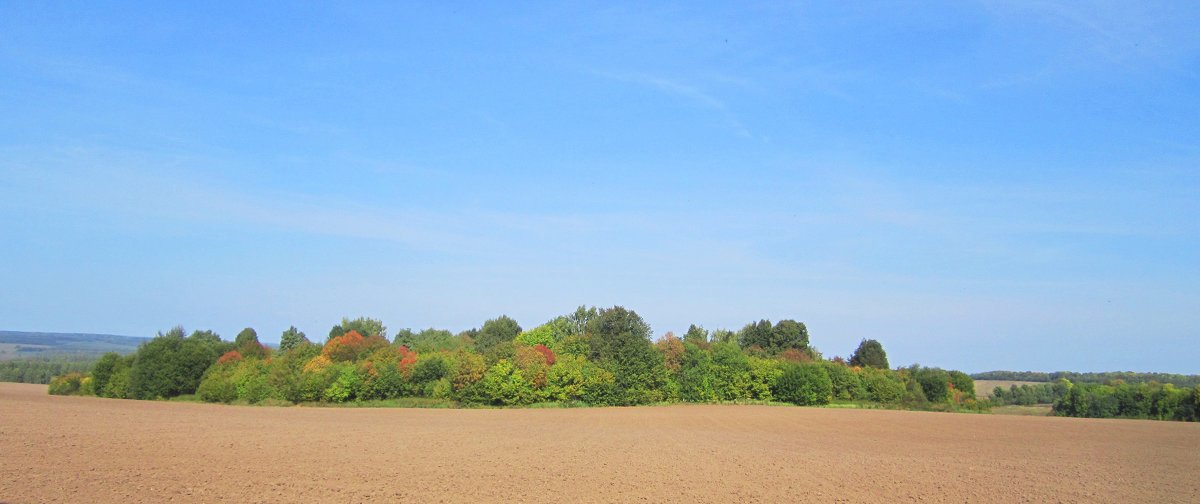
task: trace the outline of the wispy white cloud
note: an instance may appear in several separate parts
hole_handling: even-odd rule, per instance
[[[695,85],[677,80],[654,75],[635,73],[617,73],[592,70],[591,74],[610,80],[638,85],[653,88],[665,94],[685,100],[697,106],[717,112],[726,120],[732,130],[739,136],[746,138],[754,138],[753,134],[731,110],[724,101]]]

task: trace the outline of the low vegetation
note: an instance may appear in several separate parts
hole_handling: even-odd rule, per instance
[[[90,371],[98,359],[96,355],[57,355],[50,357],[27,357],[0,361],[0,381],[5,382],[48,384],[53,377],[75,372],[82,373]]]
[[[685,402],[784,402],[806,405],[857,403],[937,410],[980,409],[987,405],[976,401],[973,381],[965,373],[917,366],[888,370],[886,354],[878,341],[864,340],[848,362],[838,357],[828,361],[811,345],[805,324],[792,320],[751,322],[738,331],[711,331],[692,325],[681,339],[670,333],[652,343],[650,328],[636,312],[618,306],[606,309],[582,308],[527,330],[506,315],[485,322],[481,327],[455,334],[439,329],[401,330],[390,340],[383,322],[371,318],[343,319],[320,345],[292,327],[282,334],[278,352],[260,343],[254,329],[246,328],[231,343],[208,331],[186,332],[178,327],[147,341],[132,355],[105,354],[88,373],[63,374],[51,384],[51,393],[137,399],[158,399],[193,395],[201,401],[226,403],[296,403],[378,405],[415,404],[476,406],[627,405]]]

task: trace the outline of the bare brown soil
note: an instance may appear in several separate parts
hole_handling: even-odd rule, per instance
[[[1200,502],[1200,425],[1183,423],[759,406],[692,406],[574,409],[456,410],[248,407],[47,396],[45,386],[0,383],[0,502],[52,502],[689,502]]]

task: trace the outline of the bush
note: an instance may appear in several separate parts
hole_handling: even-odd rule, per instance
[[[857,374],[844,364],[833,362],[823,361],[822,365],[829,375],[831,381],[832,387],[833,398],[839,400],[855,400],[864,399],[867,395],[862,382]]]
[[[707,402],[716,401],[718,397],[714,383],[716,379],[712,355],[709,350],[691,342],[684,344],[685,349],[681,364],[681,369],[679,374],[680,398],[685,401],[692,402]]]
[[[214,364],[220,355],[231,349],[229,343],[222,342],[218,336],[208,331],[197,331],[185,339],[182,327],[177,327],[143,344],[136,353],[130,373],[129,396],[140,399],[166,398],[195,393],[204,374],[210,366]]]
[[[338,403],[345,402],[358,398],[363,382],[362,376],[359,373],[357,367],[349,364],[340,364],[333,367],[336,372],[336,378],[324,391],[323,397],[326,401]]]
[[[439,354],[429,354],[427,355],[420,355],[415,365],[413,366],[410,378],[414,392],[423,395],[425,385],[446,378],[450,372],[450,366],[446,358]]]
[[[749,358],[734,344],[725,343],[712,344],[713,368],[713,387],[719,400],[732,401],[749,399],[751,395],[750,388],[751,382]]]
[[[887,404],[893,404],[901,402],[905,398],[907,390],[904,381],[892,371],[886,369],[872,368],[860,368],[857,373],[866,392],[865,399]]]
[[[760,400],[773,400],[773,395],[771,391],[775,386],[783,371],[781,362],[773,359],[753,358],[749,358],[750,370],[750,381],[749,388],[752,398]]]
[[[941,369],[935,368],[922,368],[918,366],[913,366],[910,370],[910,374],[915,381],[920,385],[925,399],[931,402],[945,402],[949,401],[951,397],[950,390],[951,379],[949,373]]]
[[[832,398],[832,384],[828,372],[821,365],[813,363],[805,363],[803,364],[790,364],[785,367],[782,374],[777,381],[773,394],[776,399],[800,405],[821,405],[828,404]]]
[[[84,382],[87,376],[82,373],[74,372],[53,378],[50,382],[48,388],[49,395],[82,395],[84,388]]]
[[[484,400],[490,404],[503,405],[513,405],[528,404],[536,401],[537,397],[532,386],[524,377],[520,369],[507,360],[501,360],[487,370],[479,384],[478,384]]]
[[[208,402],[213,402],[230,403],[237,399],[237,387],[231,378],[233,365],[227,366],[215,366],[206,374],[197,390],[197,396],[202,400]]]
[[[948,371],[949,381],[953,388],[971,398],[975,398],[976,396],[974,381],[969,375],[960,371]]]

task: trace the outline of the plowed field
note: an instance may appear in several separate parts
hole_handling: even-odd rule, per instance
[[[1166,422],[753,406],[702,406],[525,410],[450,410],[248,407],[47,396],[45,386],[0,383],[0,503],[91,502],[566,502],[1200,502],[1200,425]]]

